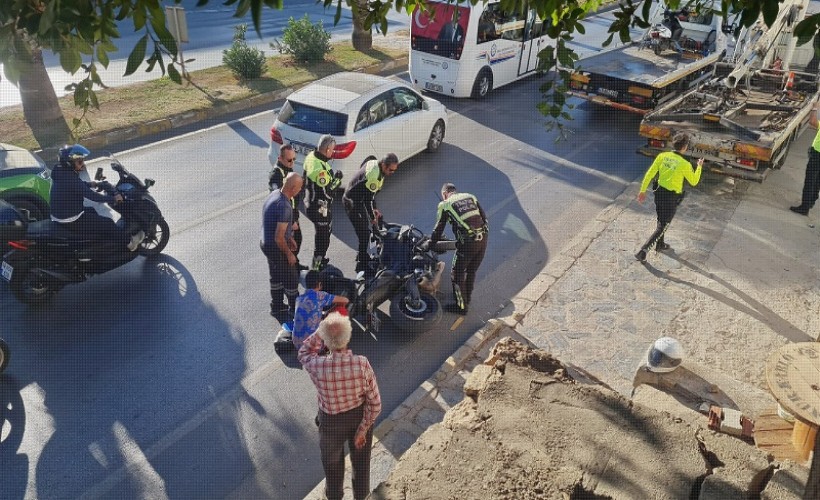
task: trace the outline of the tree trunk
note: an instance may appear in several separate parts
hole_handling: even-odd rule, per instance
[[[50,150],[62,144],[72,141],[72,134],[59,105],[58,99],[46,70],[42,55],[42,49],[32,47],[30,59],[20,59],[20,78],[18,85],[25,119],[35,138],[43,150]]]
[[[364,29],[364,22],[368,13],[367,0],[358,0],[357,4],[358,8],[353,9],[353,22],[352,43],[354,49],[361,52],[366,51],[371,49],[373,40],[372,33],[372,29]]]

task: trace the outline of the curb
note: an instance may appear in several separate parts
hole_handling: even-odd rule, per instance
[[[138,139],[217,118],[234,113],[263,106],[284,99],[293,92],[315,81],[311,80],[294,86],[253,96],[248,98],[199,110],[188,111],[160,119],[85,137],[79,138],[85,146],[91,149],[103,149],[112,145]],[[379,75],[389,75],[407,69],[409,62],[409,55],[363,67],[353,71]]]
[[[428,427],[444,418],[429,417],[423,419],[422,412],[431,411],[426,402],[431,401],[439,407],[451,405],[439,404],[446,380],[450,382],[465,366],[470,359],[477,355],[492,341],[497,339],[503,330],[510,329],[520,335],[516,327],[522,325],[527,313],[546,295],[552,285],[567,273],[592,243],[598,237],[624,212],[635,197],[639,188],[637,184],[630,184],[606,207],[599,212],[559,253],[556,259],[551,262],[503,308],[450,356],[446,359],[442,366],[419,386],[374,429],[371,464],[371,486],[386,480],[390,472],[406,450],[411,446],[426,429],[412,421],[416,418],[429,422]],[[318,500],[324,498],[324,479],[305,496],[305,500]],[[345,490],[350,488],[350,466],[346,460]],[[400,449],[400,453],[391,452],[389,448]],[[443,416],[444,410],[439,408],[437,413]],[[404,436],[393,437],[403,432]]]

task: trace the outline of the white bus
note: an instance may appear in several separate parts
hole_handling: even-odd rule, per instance
[[[429,15],[417,8],[412,17],[409,71],[412,83],[419,89],[456,97],[486,97],[492,89],[500,87],[535,72],[538,67],[538,53],[547,47],[549,37],[545,34],[546,28],[533,9],[526,14],[503,14],[498,0],[493,0],[473,6],[450,4],[433,0],[427,3],[433,15]]]

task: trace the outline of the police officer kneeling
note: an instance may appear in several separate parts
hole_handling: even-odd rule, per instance
[[[381,217],[381,212],[376,208],[375,196],[382,188],[386,177],[392,175],[397,170],[399,161],[397,155],[389,152],[381,161],[374,160],[365,161],[349,183],[343,197],[344,206],[358,238],[358,249],[356,261],[356,272],[368,271],[368,248],[371,236],[371,231]]]
[[[446,305],[445,310],[463,315],[467,313],[475,280],[475,275],[485,255],[488,239],[488,224],[486,216],[476,197],[468,193],[458,193],[455,186],[446,182],[441,189],[442,200],[438,205],[436,225],[431,236],[431,243],[434,244],[441,239],[442,234],[448,221],[450,222],[456,239],[456,251],[452,267],[452,278],[455,303]]]

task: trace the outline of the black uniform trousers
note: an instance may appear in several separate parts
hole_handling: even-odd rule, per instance
[[[813,148],[810,148],[802,193],[801,207],[808,210],[814,206],[820,195],[820,153]]]
[[[73,222],[69,223],[61,223],[63,227],[86,238],[97,240],[108,241],[119,243],[124,247],[129,243],[130,237],[126,231],[117,226],[115,222],[111,219],[100,215],[92,208],[86,207],[80,218]]]
[[[469,305],[474,286],[476,273],[483,259],[486,252],[488,240],[488,234],[485,232],[477,238],[465,237],[460,237],[456,244],[456,251],[453,259],[451,277],[453,284],[458,287],[458,290],[453,290],[460,307],[465,308]]]
[[[367,210],[355,206],[352,201],[344,200],[345,209],[352,224],[358,240],[358,244],[356,262],[356,272],[362,271],[366,271],[368,267],[369,256],[368,251],[371,238],[372,225]]]
[[[328,200],[326,216],[323,216],[319,211],[319,202],[313,202],[306,210],[306,215],[314,225],[315,229],[315,234],[314,257],[325,257],[329,247],[332,227],[332,215],[331,206],[332,202]]]
[[[267,247],[263,244],[259,244],[261,249],[268,261],[271,302],[270,306],[272,313],[277,313],[286,307],[284,300],[286,296],[288,300],[287,306],[292,314],[295,310],[295,303],[298,296],[298,285],[299,279],[297,267],[289,265],[286,255],[277,247]]]
[[[355,499],[365,499],[370,493],[370,465],[373,427],[368,430],[364,446],[360,449],[356,449],[354,442],[355,435],[364,415],[364,404],[349,411],[333,415],[328,414],[320,410],[318,416],[321,458],[326,478],[325,494],[328,500],[343,499],[343,487],[345,467],[344,447],[347,442],[352,466],[352,483]]]
[[[657,227],[645,244],[640,249],[644,251],[648,251],[656,245],[663,245],[665,233],[672,221],[676,212],[677,208],[683,197],[682,193],[678,193],[659,186],[654,193],[657,218]]]

